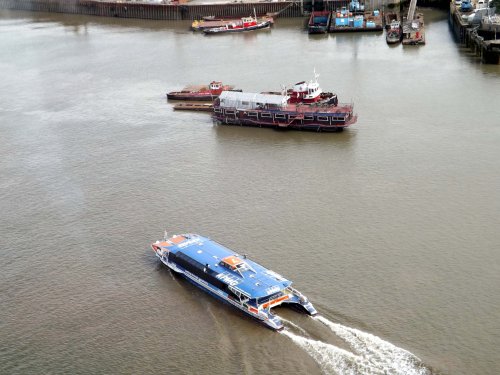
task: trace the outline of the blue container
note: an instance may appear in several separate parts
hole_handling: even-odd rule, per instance
[[[356,17],[354,20],[353,25],[355,28],[359,28],[363,27],[363,17]]]
[[[336,18],[335,21],[335,25],[338,26],[348,26],[348,18]]]
[[[379,16],[379,10],[374,10],[373,13],[374,16]]]
[[[375,22],[371,21],[367,21],[366,23],[366,27],[369,28],[375,28]]]

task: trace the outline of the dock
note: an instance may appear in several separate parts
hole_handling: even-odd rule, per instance
[[[481,17],[476,22],[473,18],[470,23],[467,18],[462,17],[472,12],[465,13],[460,11],[454,3],[450,3],[449,24],[458,42],[459,43],[469,49],[486,64],[500,64],[500,16],[490,15]]]

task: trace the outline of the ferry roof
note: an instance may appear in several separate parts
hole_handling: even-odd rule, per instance
[[[238,106],[242,102],[246,102],[267,104],[271,104],[280,106],[286,104],[288,100],[288,96],[269,94],[250,93],[244,92],[228,91],[224,91],[219,95],[220,103],[226,106]]]
[[[165,248],[174,253],[180,252],[203,264],[208,264],[213,271],[218,272],[217,278],[225,283],[242,292],[250,298],[261,298],[278,292],[291,285],[291,281],[249,259],[242,256],[207,238],[193,234],[187,235],[175,236],[166,241],[157,243],[157,245]]]

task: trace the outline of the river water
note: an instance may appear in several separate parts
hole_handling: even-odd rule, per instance
[[[482,65],[474,56],[456,46],[442,11],[426,10],[426,47],[387,47],[383,34],[350,34],[310,37],[301,29],[302,19],[278,19],[273,29],[249,34],[206,37],[189,31],[189,22],[163,22],[1,11],[0,16],[0,372],[6,374],[120,373],[219,374],[469,374],[496,375],[500,367],[500,198],[500,66]],[[287,321],[284,333],[273,333],[170,273],[156,259],[148,244],[163,237],[165,228],[171,233],[193,232],[206,235],[286,276],[312,301],[322,317],[313,319],[281,307],[276,312]],[[337,92],[341,101],[354,101],[359,123],[339,135],[218,126],[204,113],[174,112],[164,93],[191,84],[206,84],[215,79],[249,91],[277,91],[284,85],[312,78],[315,68],[323,90]]]

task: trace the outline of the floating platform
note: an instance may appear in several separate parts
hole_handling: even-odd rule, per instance
[[[331,23],[328,31],[331,33],[348,32],[379,32],[383,31],[383,19],[381,13],[376,10],[372,12],[369,11],[359,14],[340,12],[332,12]]]
[[[199,111],[208,112],[212,112],[213,110],[213,103],[189,103],[185,102],[187,103],[181,103],[174,105],[173,109],[176,110]]]
[[[424,17],[422,13],[418,13],[414,19],[410,22],[406,21],[403,26],[403,36],[402,45],[425,45],[425,34]]]

